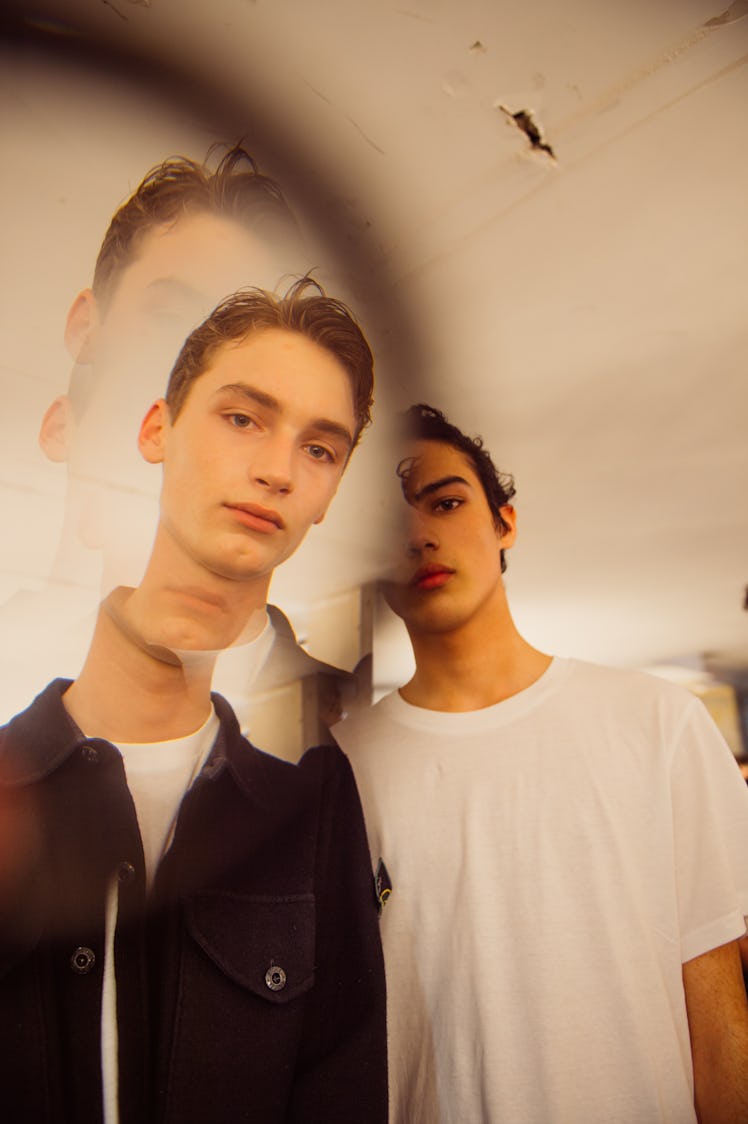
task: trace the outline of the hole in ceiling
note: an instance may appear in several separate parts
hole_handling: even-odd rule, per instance
[[[529,141],[532,149],[546,153],[551,159],[556,160],[555,154],[552,147],[544,138],[543,131],[530,110],[523,109],[513,111],[503,105],[499,105],[499,109],[514,122],[519,129],[525,134]]]

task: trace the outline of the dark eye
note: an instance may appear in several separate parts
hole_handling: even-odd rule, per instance
[[[446,497],[439,500],[434,504],[434,511],[441,512],[450,512],[455,510],[460,507],[463,501],[455,497]]]

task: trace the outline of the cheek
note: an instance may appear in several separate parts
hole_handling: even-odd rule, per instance
[[[400,582],[388,580],[381,580],[380,588],[386,602],[392,611],[399,615],[404,600],[405,586]]]
[[[383,583],[393,590],[394,597],[397,590],[401,589],[409,583],[417,564],[409,557],[406,549],[402,549],[397,554],[383,561],[379,576]]]
[[[204,489],[206,474],[202,471],[200,462],[183,457],[172,449],[164,462],[161,491],[161,508],[164,513],[172,517],[172,521],[178,519],[185,523],[197,514],[199,501]]]
[[[145,314],[139,309],[118,309],[115,304],[102,325],[95,351],[95,362],[106,371],[110,370],[120,375],[127,373],[126,386],[144,388],[149,395],[154,388],[160,393],[176,358],[190,332],[199,322],[199,317],[186,315],[164,316]]]
[[[206,432],[204,428],[192,424],[192,419],[185,419],[187,424],[181,425],[182,417],[170,434],[164,457],[164,479],[169,480],[172,488],[188,492],[205,490],[226,475],[226,467],[230,462],[230,458],[223,454],[216,454],[212,433]]]
[[[337,491],[342,478],[342,470],[334,472],[322,470],[320,466],[312,466],[311,469],[302,473],[297,484],[297,494],[299,498],[299,510],[309,522],[318,522],[323,518]]]
[[[501,542],[498,534],[487,528],[481,527],[473,529],[472,533],[466,533],[463,539],[466,549],[471,557],[479,558],[488,568],[495,561],[498,566],[501,548]]]

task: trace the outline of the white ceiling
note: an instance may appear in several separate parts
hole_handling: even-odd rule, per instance
[[[647,663],[713,651],[748,652],[744,591],[748,578],[748,377],[748,209],[745,110],[748,103],[748,1],[724,9],[710,0],[375,0],[49,0],[24,4],[6,0],[7,19],[41,28],[64,56],[82,47],[117,51],[120,62],[146,62],[168,76],[184,118],[131,96],[133,132],[158,116],[158,128],[140,152],[129,134],[91,190],[97,212],[79,250],[82,273],[113,205],[123,195],[122,167],[127,160],[134,183],[173,127],[171,150],[222,129],[217,103],[230,105],[225,128],[261,138],[271,166],[283,169],[297,202],[310,187],[320,225],[337,223],[349,260],[354,298],[377,343],[383,407],[422,398],[442,408],[463,428],[481,433],[501,467],[517,475],[521,538],[511,557],[508,582],[520,627],[541,647],[617,663]],[[372,572],[366,551],[377,522],[367,510],[365,533],[353,514],[386,502],[370,489],[377,439],[355,467],[331,527],[279,592],[289,600],[352,585]],[[3,186],[7,232],[19,256],[25,243],[18,233],[40,222]],[[530,111],[557,159],[532,145],[507,112]],[[96,96],[85,98],[79,113],[83,138],[104,135]],[[74,196],[76,173],[91,155],[81,141],[58,174]],[[79,243],[68,225],[66,258],[75,263]]]

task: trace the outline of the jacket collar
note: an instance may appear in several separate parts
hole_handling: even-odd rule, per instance
[[[242,735],[234,712],[229,703],[219,694],[214,692],[211,697],[220,723],[219,733],[209,756],[199,776],[207,780],[216,779],[223,771],[228,771],[244,794],[262,805],[263,800],[272,799],[279,767],[295,771],[296,766],[269,755],[258,749]]]
[[[22,786],[38,782],[50,775],[84,744],[103,740],[86,737],[70,716],[62,701],[62,696],[71,684],[71,679],[55,679],[26,709],[0,730],[0,784]],[[258,750],[242,736],[233,710],[222,696],[213,692],[212,699],[220,724],[219,734],[200,775],[210,781],[228,769],[236,783],[246,794],[261,800],[267,785],[267,796],[272,795],[267,777],[268,769],[280,763]]]
[[[86,739],[63,705],[62,696],[71,684],[70,679],[56,679],[36,698],[28,708],[10,721],[0,732],[0,774],[5,784],[21,786],[41,780],[61,765]]]

